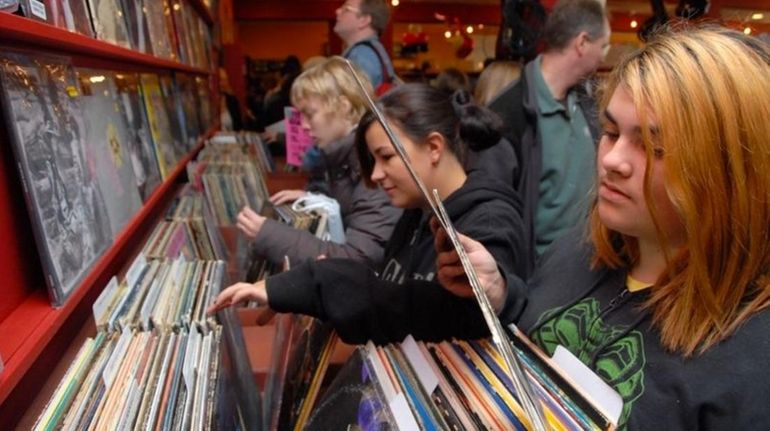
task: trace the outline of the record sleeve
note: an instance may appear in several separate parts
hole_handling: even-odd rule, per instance
[[[53,0],[22,0],[21,3],[24,16],[35,20],[55,25],[55,20],[51,2]]]
[[[177,100],[179,117],[182,123],[182,129],[185,133],[185,140],[188,148],[192,149],[196,144],[203,131],[198,118],[198,113],[196,108],[197,100],[196,94],[197,90],[195,81],[193,77],[189,75],[179,73],[175,73],[174,77],[178,96]]]
[[[159,79],[160,85],[163,96],[164,104],[169,120],[171,135],[173,139],[175,152],[177,161],[181,159],[184,155],[194,147],[194,142],[192,143],[186,140],[186,134],[183,126],[184,122],[183,118],[184,114],[181,108],[179,91],[176,87],[173,77],[170,75],[160,74]]]
[[[121,110],[113,75],[111,72],[78,68],[78,74],[83,101],[87,135],[86,143],[87,159],[90,165],[95,172],[98,185],[104,197],[113,237],[117,236],[141,207],[142,203],[128,150],[130,140],[124,115]]]
[[[389,410],[385,396],[375,382],[376,378],[366,357],[364,349],[359,347],[353,353],[349,359],[333,380],[305,425],[305,430],[316,431],[354,429],[384,431],[398,429],[396,423]]]
[[[72,32],[76,32],[90,37],[94,37],[88,10],[85,0],[53,0],[51,6],[54,17],[55,24],[59,27],[64,28]]]
[[[156,158],[162,178],[166,179],[176,165],[178,161],[174,146],[174,139],[171,133],[171,124],[167,113],[158,75],[154,74],[141,74],[140,78],[145,109],[150,126],[150,130],[153,141]]]
[[[155,57],[173,60],[177,59],[176,58],[166,27],[164,13],[167,4],[166,0],[142,0],[144,16],[147,23],[147,29],[149,34],[151,46],[150,50]],[[137,3],[141,2],[137,0]]]
[[[133,49],[148,54],[152,54],[152,46],[143,4],[143,0],[118,0],[125,15],[127,30],[131,45]]]
[[[106,207],[95,173],[89,167],[84,141],[86,134],[83,118],[82,99],[74,72],[67,58],[55,57],[32,57],[22,54],[0,53],[0,78],[5,116],[21,176],[34,233],[52,301],[55,306],[61,306],[78,283],[112,241]]]
[[[239,430],[254,431],[262,429],[263,417],[261,398],[260,392],[254,380],[247,353],[240,323],[232,307],[217,312],[217,317],[222,326],[222,340],[224,344],[222,350],[221,366],[227,379],[233,387],[235,394],[235,405],[236,415],[239,419]]]
[[[131,45],[124,14],[119,0],[88,0],[94,30],[97,39],[101,40],[130,49]]]
[[[116,81],[118,96],[122,107],[121,111],[128,126],[128,139],[127,146],[136,181],[136,185],[143,200],[146,201],[162,180],[152,141],[151,132],[143,101],[138,74],[116,74]]]

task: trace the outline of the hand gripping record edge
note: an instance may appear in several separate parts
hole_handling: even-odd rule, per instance
[[[437,190],[433,189],[431,196],[425,185],[415,171],[403,146],[389,125],[385,117],[366,90],[358,75],[349,60],[345,60],[348,67],[368,105],[385,131],[392,144],[424,198],[428,203],[433,213],[447,234],[459,257],[491,334],[493,343],[498,349],[504,360],[520,402],[531,423],[529,428],[538,431],[544,431],[548,430],[538,401],[521,365],[513,351],[511,344],[504,331],[480,283],[477,275],[466,253],[459,240],[458,234],[449,218],[438,194]]]

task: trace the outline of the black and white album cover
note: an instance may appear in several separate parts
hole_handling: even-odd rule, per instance
[[[26,200],[53,304],[57,306],[62,305],[91,267],[112,241],[106,209],[93,167],[89,162],[84,148],[85,130],[82,102],[74,71],[66,58],[54,57],[36,57],[15,53],[0,53],[0,79],[2,86],[3,111],[24,185]]]

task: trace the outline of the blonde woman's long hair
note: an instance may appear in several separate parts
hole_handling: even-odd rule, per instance
[[[632,96],[641,124],[648,124],[646,112],[651,112],[656,117],[657,131],[655,136],[643,128],[642,138],[648,156],[644,192],[663,250],[669,243],[652,200],[650,170],[656,146],[663,149],[666,190],[684,225],[686,237],[685,244],[674,256],[667,256],[667,268],[656,282],[646,306],[652,313],[653,323],[660,332],[662,344],[668,349],[688,356],[703,352],[731,335],[752,315],[770,306],[770,122],[770,50],[761,42],[737,32],[721,28],[701,28],[671,32],[660,36],[619,64],[608,79],[603,96],[602,109],[606,107],[615,89],[622,87]],[[602,224],[595,205],[591,213],[591,238],[596,250],[594,265],[629,269],[639,257],[635,239],[610,230]]]
[[[521,70],[521,64],[513,61],[496,61],[489,64],[480,74],[475,87],[474,96],[476,103],[482,106],[486,106],[507,86],[520,78]]]
[[[320,62],[312,67],[306,70],[295,79],[291,89],[291,103],[296,106],[302,101],[312,97],[318,98],[321,102],[330,112],[343,116],[356,124],[368,109],[364,96],[361,92],[343,57],[333,56]],[[374,98],[374,90],[366,74],[357,67],[353,65],[366,90],[370,96]],[[346,111],[342,109],[341,96],[350,101],[350,109]]]

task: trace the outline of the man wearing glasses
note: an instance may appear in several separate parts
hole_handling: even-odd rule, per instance
[[[389,57],[380,41],[379,37],[386,28],[389,18],[389,9],[384,0],[346,0],[336,11],[336,20],[334,31],[345,43],[346,49],[343,56],[355,63],[366,72],[376,90],[385,82],[391,82],[395,76],[394,70]]]

